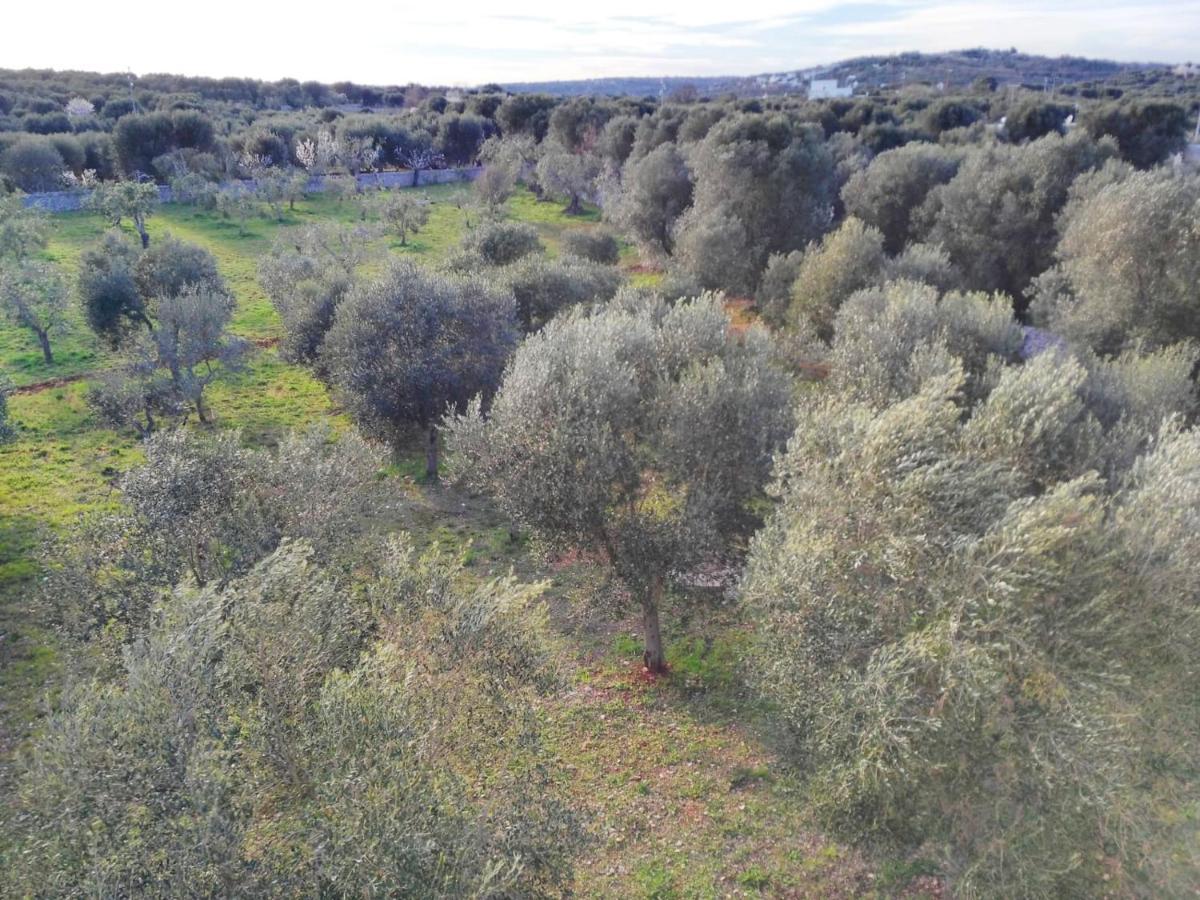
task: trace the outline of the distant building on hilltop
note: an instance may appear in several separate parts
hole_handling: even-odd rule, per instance
[[[837,79],[814,79],[810,83],[808,95],[810,99],[821,99],[847,97],[853,95],[853,85],[839,86]]]

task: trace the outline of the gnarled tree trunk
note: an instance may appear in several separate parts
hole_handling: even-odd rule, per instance
[[[44,361],[47,364],[53,364],[53,356],[47,330],[38,330],[36,333],[43,353]]]
[[[436,425],[430,425],[428,431],[426,453],[426,475],[429,480],[438,480],[438,434]]]
[[[665,673],[667,669],[661,634],[658,608],[664,585],[663,577],[659,575],[654,578],[649,589],[642,599],[643,630],[645,646],[643,658],[644,664],[648,671],[657,674]]]

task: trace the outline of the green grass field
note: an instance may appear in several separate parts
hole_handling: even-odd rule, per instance
[[[615,621],[592,600],[598,574],[587,561],[562,560],[550,566],[510,539],[505,522],[479,498],[465,496],[452,487],[420,483],[421,453],[416,447],[410,458],[402,453],[388,471],[408,501],[380,527],[408,529],[419,545],[438,545],[480,576],[513,568],[520,578],[551,580],[546,599],[572,679],[572,689],[548,701],[541,712],[568,777],[562,786],[588,818],[593,839],[578,861],[577,893],[586,896],[666,898],[744,896],[882,896],[893,892],[877,864],[824,838],[808,823],[795,781],[779,767],[758,726],[759,713],[740,686],[737,664],[749,630],[735,610],[708,597],[674,597],[664,613],[673,676],[657,681],[643,678],[634,621]],[[114,480],[140,458],[135,438],[96,426],[86,403],[87,375],[110,365],[111,356],[77,318],[71,331],[55,339],[56,363],[45,367],[31,334],[0,324],[0,370],[25,391],[10,398],[10,413],[19,425],[17,439],[0,448],[0,783],[11,753],[32,733],[60,666],[53,636],[39,621],[33,602],[40,546],[86,513],[119,502]],[[167,233],[210,249],[238,300],[233,332],[264,343],[278,335],[279,319],[256,283],[257,259],[281,230],[314,221],[358,221],[358,206],[317,197],[299,204],[281,223],[262,218],[249,221],[244,237],[235,223],[187,208],[166,205],[149,221],[152,241]],[[286,429],[318,420],[342,421],[324,386],[265,346],[255,354],[246,370],[213,386],[209,400],[218,428],[239,429],[248,445],[270,444]],[[472,215],[463,185],[422,189],[433,205],[429,224],[403,248],[394,238],[378,238],[380,251],[434,262],[457,246]],[[509,201],[508,216],[534,225],[552,254],[566,229],[595,227],[597,212],[567,218],[560,207],[523,193]],[[80,213],[55,216],[48,255],[71,272],[83,247],[103,234],[99,218]],[[637,262],[626,247],[621,265]],[[653,278],[639,271],[634,282]]]

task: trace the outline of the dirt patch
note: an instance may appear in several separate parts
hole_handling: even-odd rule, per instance
[[[97,376],[102,370],[94,370],[70,375],[60,376],[42,381],[30,383],[12,388],[9,393],[11,396],[30,395],[61,387]],[[255,348],[263,349],[275,348],[279,343],[280,337],[253,338],[250,342]]]
[[[44,381],[32,383],[15,387],[10,391],[10,395],[25,395],[39,393],[51,389],[60,387],[83,380],[96,373],[86,372],[71,375],[61,376]]]

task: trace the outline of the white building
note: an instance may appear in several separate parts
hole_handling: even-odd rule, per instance
[[[849,85],[840,88],[836,79],[813,79],[810,83],[808,95],[810,99],[818,99],[848,97],[853,94],[853,86]]]

